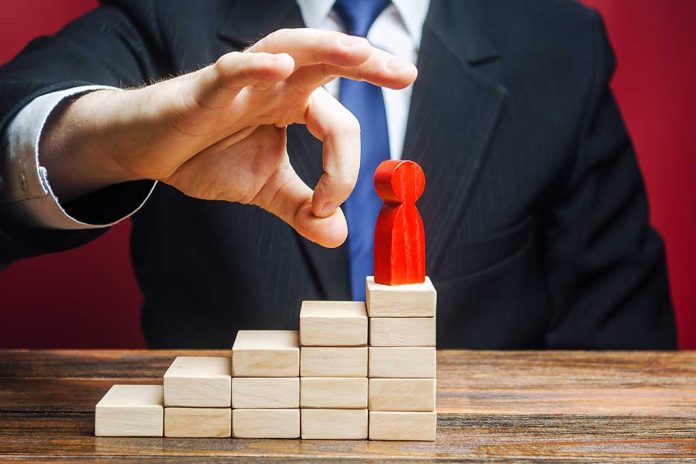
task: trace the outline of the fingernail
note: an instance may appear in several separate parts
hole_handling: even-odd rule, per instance
[[[338,205],[334,203],[327,203],[321,208],[320,213],[321,217],[328,217],[332,215],[336,210],[338,207]]]
[[[364,43],[366,39],[365,39],[361,37],[346,35],[345,35],[341,38],[341,42],[345,45],[349,47],[360,45]]]

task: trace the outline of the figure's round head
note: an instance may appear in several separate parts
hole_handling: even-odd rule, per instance
[[[374,180],[375,191],[384,202],[413,204],[419,199],[423,192],[425,187],[425,176],[423,170],[416,162],[408,160],[388,160],[381,163],[375,171]]]

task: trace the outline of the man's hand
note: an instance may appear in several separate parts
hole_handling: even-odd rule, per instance
[[[135,90],[91,92],[65,106],[48,125],[42,138],[42,163],[48,169],[52,186],[59,196],[68,200],[112,184],[141,179],[160,180],[194,197],[254,204],[280,217],[308,239],[329,247],[339,246],[346,239],[347,227],[339,205],[345,201],[354,187],[359,170],[360,130],[356,118],[320,86],[338,77],[345,77],[397,89],[410,85],[418,75],[415,67],[373,47],[364,39],[333,32],[305,29],[276,31],[245,51],[226,54],[214,64],[195,72]],[[294,173],[286,151],[286,126],[295,123],[306,124],[310,132],[323,142],[323,175],[313,191]]]

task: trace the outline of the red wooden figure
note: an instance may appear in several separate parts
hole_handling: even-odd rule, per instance
[[[424,191],[425,185],[425,176],[420,166],[413,161],[401,160],[386,160],[379,165],[374,176],[374,185],[377,193],[384,202],[376,222],[374,241],[374,279],[377,284],[395,285],[425,282],[425,239],[423,222],[415,204]]]

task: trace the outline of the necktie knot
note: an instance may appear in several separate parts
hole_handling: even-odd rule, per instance
[[[341,20],[348,34],[357,36],[366,37],[370,28],[376,19],[380,14],[389,4],[391,0],[337,0],[334,5],[334,10]]]

